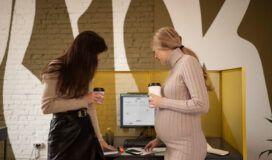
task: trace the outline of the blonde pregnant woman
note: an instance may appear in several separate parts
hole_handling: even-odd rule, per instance
[[[206,155],[207,149],[206,140],[202,131],[201,124],[201,114],[206,113],[209,108],[207,89],[205,82],[207,73],[203,70],[195,53],[182,45],[182,40],[180,35],[172,28],[168,27],[165,27],[158,30],[153,37],[152,48],[155,53],[155,58],[159,60],[162,65],[167,64],[171,65],[171,70],[162,88],[162,98],[150,93],[150,104],[159,109],[156,115],[155,127],[157,135],[157,138],[148,143],[145,147],[146,150],[151,150],[162,142],[166,144],[165,160],[204,160]]]

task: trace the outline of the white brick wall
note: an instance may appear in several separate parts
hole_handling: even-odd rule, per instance
[[[5,76],[4,74],[3,98],[5,121],[8,128],[9,139],[16,159],[29,159],[33,148],[32,143],[37,140],[46,143],[47,139],[49,116],[42,115],[40,109],[40,105],[42,86],[39,80],[21,64],[31,35],[35,12],[35,0],[26,0],[24,1],[16,1],[15,10],[13,17],[12,27],[10,41],[9,50],[6,65]],[[46,153],[44,150],[41,157],[45,157]],[[0,51],[2,55],[4,52]]]

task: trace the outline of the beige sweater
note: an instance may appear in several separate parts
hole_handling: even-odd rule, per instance
[[[57,78],[57,74],[44,74],[42,79],[44,86],[41,105],[42,106],[42,110],[44,114],[49,114],[54,113],[63,112],[80,109],[81,108],[87,108],[94,129],[99,141],[103,140],[100,130],[97,118],[96,109],[94,105],[90,104],[88,104],[88,102],[82,98],[75,99],[68,99],[62,98],[57,96],[56,91]]]
[[[166,144],[167,148],[165,156],[165,160],[204,160],[206,153],[206,141],[201,128],[201,114],[207,112],[209,107],[208,96],[201,66],[197,59],[191,56],[185,54],[179,49],[172,50],[169,61],[172,67],[171,71],[162,88],[163,97],[159,106],[159,110],[156,115],[155,127],[158,138]]]

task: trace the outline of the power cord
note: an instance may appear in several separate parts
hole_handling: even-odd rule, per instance
[[[40,151],[43,147],[43,144],[34,144],[33,147],[30,158],[30,160],[37,160],[40,158]],[[33,153],[35,150],[34,157],[33,159],[32,159]]]
[[[29,160],[31,160],[31,159],[33,155],[34,149],[36,148],[33,147]]]
[[[35,155],[34,160],[38,160],[40,157],[40,148],[35,148]]]
[[[140,133],[138,137],[135,139],[138,139],[142,138],[147,137],[146,132],[148,128],[143,128],[143,129]]]

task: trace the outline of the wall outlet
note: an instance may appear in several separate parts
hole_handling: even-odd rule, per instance
[[[45,146],[46,145],[42,142],[34,142],[33,145],[34,148],[37,149],[43,149]]]

